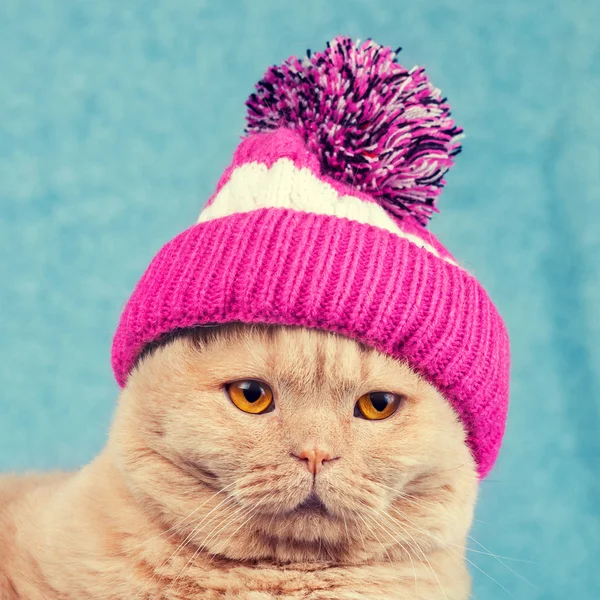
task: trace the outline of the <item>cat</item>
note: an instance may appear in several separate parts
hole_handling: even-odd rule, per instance
[[[97,458],[78,472],[0,478],[0,600],[86,600],[291,599],[467,600],[471,585],[465,562],[465,548],[478,488],[477,473],[462,424],[440,392],[404,364],[341,335],[296,327],[231,324],[178,332],[145,350],[121,393],[107,444]]]

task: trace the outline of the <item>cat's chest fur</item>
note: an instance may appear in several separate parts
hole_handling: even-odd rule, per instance
[[[34,577],[25,583],[18,577],[0,574],[0,600],[92,600],[122,600],[127,597],[141,600],[351,600],[376,598],[380,600],[431,600],[442,598],[461,600],[468,597],[467,583],[459,584],[455,576],[453,582],[441,584],[416,567],[415,573],[404,565],[387,566],[381,565],[353,567],[329,567],[321,565],[291,566],[285,569],[265,566],[205,570],[202,565],[187,566],[185,576],[178,573],[171,577],[158,577],[150,571],[143,575],[138,571],[135,586],[123,580],[109,584],[98,572],[82,586],[74,583],[71,590],[59,589],[50,583],[35,580],[35,570],[28,575]]]
[[[64,570],[48,571],[47,566],[39,565],[29,557],[21,561],[12,561],[14,572],[0,568],[0,600],[122,600],[126,598],[142,600],[352,600],[376,598],[380,600],[432,600],[442,598],[450,600],[465,600],[468,596],[468,575],[458,576],[461,570],[456,561],[437,560],[432,556],[429,560],[434,563],[437,574],[434,578],[431,566],[420,562],[347,566],[333,566],[325,564],[312,564],[274,565],[267,563],[247,565],[199,557],[183,552],[175,557],[165,557],[154,564],[140,557],[133,560],[115,560],[101,565],[73,556]]]
[[[147,600],[151,598],[163,598],[167,600],[196,600],[201,598],[208,600],[232,600],[236,599],[257,600],[353,600],[357,599],[402,600],[431,600],[443,598],[461,600],[468,597],[468,581],[455,576],[442,584],[433,577],[423,565],[402,565],[378,564],[367,566],[335,567],[323,565],[296,565],[285,568],[275,568],[264,565],[250,568],[241,566],[207,572],[200,566],[189,570],[188,576],[162,590],[163,595],[148,595]]]

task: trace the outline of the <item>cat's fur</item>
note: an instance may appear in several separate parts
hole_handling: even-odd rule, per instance
[[[249,599],[374,599],[467,600],[470,586],[464,558],[465,539],[471,522],[477,487],[476,467],[465,442],[464,429],[442,395],[403,364],[341,336],[306,329],[233,325],[179,336],[152,349],[139,362],[122,393],[105,450],[77,474],[0,479],[0,600]],[[223,384],[248,377],[266,381],[274,390],[276,410],[260,415],[245,414],[228,399]],[[328,461],[314,479],[315,488],[330,512],[305,514],[293,511],[311,492],[314,477],[294,454],[315,446],[329,451],[338,460]],[[372,391],[392,391],[406,398],[395,414],[381,421],[369,421],[352,415],[358,397]]]

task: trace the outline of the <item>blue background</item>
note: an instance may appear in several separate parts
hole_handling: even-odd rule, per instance
[[[0,470],[74,468],[90,460],[104,444],[117,393],[109,362],[111,339],[121,308],[143,270],[161,245],[194,222],[244,130],[244,101],[267,66],[310,48],[320,50],[333,35],[346,34],[404,48],[400,60],[406,66],[423,63],[434,83],[448,96],[456,119],[467,131],[463,152],[448,179],[432,229],[463,264],[480,278],[506,319],[512,339],[513,361],[511,407],[504,447],[496,468],[483,485],[473,536],[493,553],[532,562],[503,561],[530,584],[491,557],[471,552],[474,577],[474,596],[480,599],[600,599],[600,493],[599,489],[600,243],[600,4],[594,0],[542,1],[319,1],[87,1],[1,0],[0,5]]]

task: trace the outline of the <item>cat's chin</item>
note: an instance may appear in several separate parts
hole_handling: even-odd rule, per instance
[[[303,508],[299,509],[296,509],[288,513],[287,519],[294,519],[306,521],[321,521],[326,520],[330,521],[333,520],[333,516],[330,512],[325,509],[319,508]]]
[[[326,509],[319,507],[305,507],[279,513],[275,518],[269,517],[256,523],[259,530],[264,534],[273,539],[277,539],[279,544],[293,544],[329,542],[337,544],[342,543],[345,537],[345,528],[342,520]],[[306,547],[301,549],[305,551]]]
[[[291,509],[270,513],[264,513],[268,523],[273,524],[278,522],[282,522],[289,524],[292,522],[301,522],[306,523],[307,521],[320,522],[327,522],[337,521],[337,517],[328,509],[322,504],[302,503]]]
[[[347,563],[352,562],[355,557],[355,552],[344,533],[343,527],[333,522],[325,515],[305,512],[294,514],[291,518],[283,519],[278,524],[272,523],[264,528],[260,527],[256,532],[254,542],[262,549],[259,553],[262,557],[277,561],[290,562],[300,562],[329,561]]]

